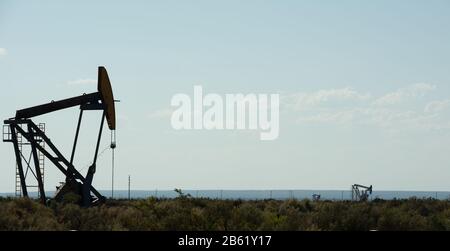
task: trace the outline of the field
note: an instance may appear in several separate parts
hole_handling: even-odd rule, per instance
[[[89,208],[82,208],[68,201],[64,203],[50,202],[47,207],[31,199],[0,198],[0,230],[84,230],[88,231],[97,230],[115,231],[154,230],[276,230],[339,231],[355,230],[359,231],[380,230],[433,230],[446,231],[450,230],[450,200],[442,201],[430,199],[393,200],[389,201],[377,200],[369,202],[331,201],[288,200],[284,201],[269,200],[257,201],[198,199],[182,196],[175,199],[157,199],[153,198],[137,200],[111,200],[101,206]]]

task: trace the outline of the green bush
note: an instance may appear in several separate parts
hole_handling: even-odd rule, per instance
[[[58,223],[51,209],[29,199],[24,198],[24,199],[9,200],[0,202],[0,230],[26,230],[30,231],[39,230],[43,231],[54,230],[63,230],[65,227]]]
[[[82,208],[75,203],[80,199],[75,196],[67,196],[61,204],[51,200],[46,207],[36,201],[27,199],[0,198],[0,230],[37,230],[50,231],[54,230],[107,231],[175,230],[210,230],[214,231],[243,230],[295,230],[308,231],[312,230],[329,231],[367,231],[372,230],[395,231],[405,230],[410,231],[427,230],[450,231],[450,201],[441,201],[430,199],[390,200],[392,201],[377,200],[370,202],[355,202],[345,201],[335,202],[329,201],[289,200],[283,201],[271,200],[257,201],[225,200],[194,198],[187,196],[180,196],[175,199],[162,199],[152,198],[136,200],[111,200],[100,206],[88,208]]]

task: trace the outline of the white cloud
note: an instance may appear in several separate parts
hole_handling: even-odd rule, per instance
[[[345,110],[343,111],[334,111],[322,112],[318,114],[310,116],[302,117],[301,117],[296,121],[299,123],[334,123],[341,124],[352,121],[354,118],[356,111],[354,110]]]
[[[339,125],[366,126],[371,126],[386,130],[390,132],[398,132],[410,130],[440,130],[449,128],[450,121],[440,120],[435,115],[427,115],[417,111],[409,110],[404,111],[400,110],[385,109],[385,108],[376,107],[374,108],[359,108],[339,110],[339,109],[323,111],[311,116],[300,115],[300,117],[295,121],[300,124],[311,124],[321,123]]]
[[[0,56],[2,56],[7,55],[7,50],[4,48],[0,48]]]
[[[82,85],[97,84],[97,80],[91,79],[77,79],[79,80],[75,80],[69,81],[66,83],[69,85]]]
[[[371,98],[371,94],[366,94],[360,93],[348,87],[344,88],[338,89],[325,89],[310,93],[296,93],[288,95],[282,97],[282,104],[288,107],[292,107],[296,110],[303,110],[308,108],[315,107],[328,102],[339,101],[363,101],[367,100]]]
[[[427,113],[437,113],[442,111],[450,107],[450,99],[446,99],[448,100],[437,101],[433,101],[427,104],[424,111]]]
[[[409,110],[404,111],[375,108],[376,109],[368,109],[367,116],[361,123],[365,124],[386,128],[394,127],[400,125],[403,127],[413,125],[413,121],[419,117],[419,115],[417,112]]]
[[[413,130],[445,130],[450,129],[450,117],[437,114],[445,109],[450,108],[450,99],[446,100],[429,102],[425,107],[420,103],[425,101],[418,98],[436,89],[436,86],[429,84],[415,84],[400,89],[396,91],[372,98],[371,94],[363,94],[355,91],[349,88],[325,90],[321,90],[310,93],[298,93],[284,96],[285,98],[283,103],[286,113],[296,116],[295,121],[300,124],[318,123],[340,125],[365,126],[371,126],[380,128],[389,132],[399,132]],[[327,102],[332,100],[343,100],[350,101],[341,106],[341,103]],[[415,102],[403,102],[407,100]]]
[[[405,99],[410,98],[421,97],[425,95],[427,93],[436,89],[436,86],[426,83],[418,83],[405,88],[400,89],[394,92],[389,93],[375,100],[374,104],[380,106],[382,106],[398,104],[404,101]]]

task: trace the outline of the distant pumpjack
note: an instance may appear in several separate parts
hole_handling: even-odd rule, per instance
[[[4,141],[13,143],[20,178],[22,193],[24,197],[28,197],[27,186],[22,164],[21,152],[20,152],[17,139],[19,134],[28,141],[32,148],[33,158],[37,160],[39,151],[57,167],[65,176],[65,180],[57,189],[55,196],[55,200],[62,200],[66,194],[72,193],[80,196],[81,199],[80,204],[86,207],[104,202],[105,198],[92,185],[93,177],[96,171],[96,165],[104,122],[106,117],[109,129],[113,132],[116,128],[115,108],[114,103],[115,102],[110,82],[106,69],[101,66],[98,69],[98,91],[93,93],[82,95],[29,108],[18,110],[15,117],[4,121],[5,126],[9,127],[11,137]],[[70,160],[63,156],[57,148],[41,129],[30,118],[77,106],[81,107]],[[89,110],[97,110],[102,112],[101,122],[94,155],[93,161],[84,177],[73,165],[83,112]],[[38,182],[39,195],[42,202],[46,203],[46,198],[43,178],[39,171],[39,162],[35,161],[35,165],[36,171],[35,176]],[[48,148],[43,148],[40,143],[44,141]]]
[[[352,200],[355,201],[366,201],[369,199],[369,195],[371,195],[373,191],[373,187],[372,185],[368,187],[368,186],[361,185],[357,184],[353,184],[355,185],[352,185]]]
[[[312,197],[313,201],[320,201],[321,199],[321,195],[319,194],[313,194]]]

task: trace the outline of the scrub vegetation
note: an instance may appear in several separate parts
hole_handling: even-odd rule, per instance
[[[172,230],[277,230],[335,231],[406,230],[410,231],[423,230],[431,230],[446,231],[450,230],[450,200],[442,201],[431,199],[388,200],[377,200],[366,202],[334,201],[287,200],[285,201],[271,200],[251,201],[192,198],[180,193],[180,197],[173,199],[158,199],[154,198],[131,200],[111,200],[100,206],[85,208],[80,207],[71,200],[62,203],[50,202],[47,207],[34,200],[5,198],[0,198],[0,230],[69,230],[92,231],[100,230],[113,231]]]

